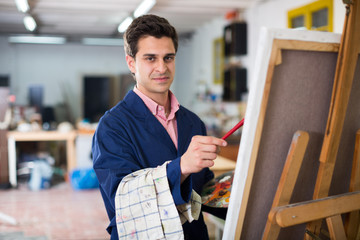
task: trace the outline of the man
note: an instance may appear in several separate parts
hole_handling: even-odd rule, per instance
[[[125,33],[124,38],[127,64],[136,81],[136,85],[133,91],[129,91],[125,98],[105,114],[100,121],[93,140],[93,148],[94,168],[100,183],[100,189],[110,221],[107,231],[111,234],[111,239],[118,239],[117,221],[123,235],[123,231],[131,231],[125,226],[120,226],[126,221],[119,223],[123,216],[116,214],[123,206],[115,207],[115,197],[127,196],[127,192],[117,195],[117,190],[123,190],[124,183],[123,178],[134,177],[138,180],[139,184],[144,184],[133,173],[143,169],[155,169],[159,166],[165,166],[168,185],[172,198],[171,200],[177,207],[188,203],[193,196],[193,189],[197,193],[201,193],[203,185],[213,178],[213,173],[207,168],[213,166],[219,147],[227,144],[224,140],[206,135],[206,130],[202,121],[193,113],[181,106],[171,91],[169,90],[175,76],[175,60],[178,44],[177,32],[166,19],[153,15],[144,15],[134,20]],[[197,220],[191,220],[182,224],[184,239],[207,239],[209,235],[201,213]],[[135,234],[140,230],[134,229],[129,234]]]

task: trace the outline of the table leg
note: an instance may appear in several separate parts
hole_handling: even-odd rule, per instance
[[[76,167],[75,150],[75,139],[69,139],[66,141],[67,161],[67,169],[68,173]]]
[[[15,140],[13,137],[9,137],[8,140],[8,155],[9,173],[9,181],[13,188],[17,186],[17,179],[16,160],[16,145]]]

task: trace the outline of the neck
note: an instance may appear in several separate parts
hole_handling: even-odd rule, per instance
[[[153,97],[152,99],[157,103],[160,105],[164,106],[167,109],[168,104],[170,107],[169,92],[166,93],[166,94],[154,96]]]
[[[137,85],[136,88],[148,97],[150,98],[158,104],[164,107],[166,112],[169,113],[171,109],[170,95],[170,91],[169,90],[165,93],[161,94],[147,94],[141,90]]]
[[[171,108],[171,103],[169,91],[165,94],[160,96],[153,96],[152,100],[156,102],[158,104],[164,107],[165,108],[166,118],[170,112]]]
[[[171,103],[169,95],[169,92],[166,94],[167,96],[160,99],[152,99],[160,105],[164,107],[165,108],[165,112],[168,114],[170,113],[171,107]]]

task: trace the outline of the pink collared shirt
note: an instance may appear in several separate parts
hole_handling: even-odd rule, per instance
[[[175,115],[175,114],[178,110],[180,105],[174,94],[169,90],[170,101],[171,105],[171,109],[169,114],[167,118],[166,117],[165,111],[165,107],[160,105],[144,94],[134,86],[134,92],[140,97],[148,108],[163,126],[166,130],[171,138],[176,148],[178,148],[177,131],[177,121]]]

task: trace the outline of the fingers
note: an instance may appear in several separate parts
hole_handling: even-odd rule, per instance
[[[201,155],[195,156],[200,160],[215,160],[217,157],[217,153],[215,152],[202,152]]]
[[[210,136],[195,136],[192,138],[192,142],[197,142],[201,144],[210,145],[214,145],[223,147],[227,145],[227,142],[224,140],[223,139]]]
[[[225,140],[213,137],[203,136],[194,136],[191,143],[189,147],[190,148],[197,153],[197,157],[201,159],[208,160],[214,160],[217,156],[217,155],[220,151],[220,147],[225,146],[228,144]],[[214,153],[212,154],[208,155],[210,154],[208,153]]]
[[[215,163],[214,160],[205,160],[201,161],[199,165],[199,169],[208,168],[212,167]]]
[[[208,136],[194,136],[191,141],[190,145],[185,153],[181,158],[181,162],[180,162],[182,174],[186,174],[195,173],[200,171],[204,168],[208,167],[212,167],[214,164],[213,160],[215,160],[220,149],[220,147],[228,145],[225,140],[219,138]]]

